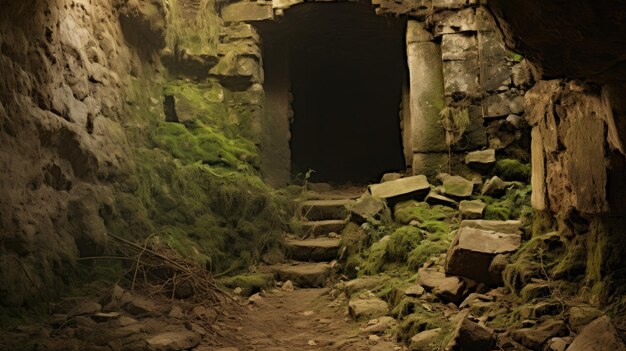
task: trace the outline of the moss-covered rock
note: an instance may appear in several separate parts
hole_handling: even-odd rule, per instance
[[[502,159],[497,161],[495,169],[495,174],[505,180],[510,181],[514,181],[529,182],[531,173],[531,165],[527,163],[523,163],[518,160],[514,159]]]

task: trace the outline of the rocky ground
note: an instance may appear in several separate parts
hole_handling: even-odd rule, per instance
[[[513,161],[496,163],[494,152],[487,150],[467,157],[467,164],[485,170],[485,178],[440,174],[434,179],[418,176],[386,175],[381,182],[368,187],[337,190],[325,185],[310,185],[293,220],[292,234],[285,236],[285,252],[267,252],[263,257],[264,263],[247,274],[219,279],[219,283],[233,298],[222,295],[214,304],[201,299],[183,300],[153,296],[149,298],[116,286],[100,297],[80,300],[68,299],[54,306],[52,318],[43,323],[20,326],[4,333],[2,349],[33,350],[220,350],[224,351],[259,350],[539,350],[544,351],[625,350],[626,319],[614,309],[602,307],[571,278],[579,264],[564,247],[561,237],[547,225],[538,226],[529,209],[529,188],[524,181],[528,175],[523,164]]]
[[[290,282],[264,293],[240,299],[237,304],[227,304],[216,309],[198,304],[189,304],[146,298],[115,287],[111,296],[102,300],[67,301],[58,307],[52,318],[44,323],[19,327],[3,333],[0,343],[1,350],[194,350],[199,351],[218,350],[222,351],[255,350],[275,351],[300,350],[404,350],[391,341],[389,337],[366,329],[368,322],[356,323],[349,317],[345,305],[331,296],[328,288],[306,289],[294,289]]]

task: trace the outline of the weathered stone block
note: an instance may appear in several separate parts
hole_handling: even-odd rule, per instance
[[[465,198],[471,196],[473,191],[474,183],[460,176],[454,176],[446,174],[441,174],[437,177],[442,181],[444,194],[458,198]]]
[[[442,45],[441,43],[442,58],[444,61],[449,60],[457,60],[476,59],[478,56],[478,43],[474,33],[455,33],[453,34],[446,34],[442,36]]]
[[[407,44],[425,42],[432,42],[432,35],[429,31],[425,29],[425,23],[413,20],[409,20],[407,23],[407,27],[406,40]]]
[[[501,86],[510,84],[511,72],[511,68],[507,63],[506,59],[508,55],[502,35],[497,31],[478,32],[478,41],[480,56],[480,66],[481,88],[483,92],[488,92],[495,91]]]
[[[410,347],[411,350],[431,350],[437,348],[436,342],[438,337],[442,330],[441,328],[436,328],[421,332],[415,335],[411,338]]]
[[[436,23],[434,33],[435,36],[439,36],[443,34],[457,33],[461,32],[476,31],[477,29],[476,14],[474,8],[468,8],[457,12],[454,12]]]
[[[445,272],[440,272],[432,269],[423,268],[419,269],[417,277],[418,283],[430,291],[443,301],[447,302],[460,303],[462,300],[465,287],[465,282],[458,277],[452,276],[446,276]]]
[[[489,10],[485,6],[481,6],[476,9],[476,15],[477,31],[494,31],[498,28],[495,19]]]
[[[273,19],[274,14],[271,2],[238,2],[227,5],[222,11],[221,16],[224,22],[234,22],[257,21]]]
[[[468,153],[465,158],[465,163],[469,166],[473,168],[481,169],[485,169],[492,166],[496,163],[496,157],[494,149],[487,149],[485,150],[477,151]]]
[[[374,197],[369,193],[365,193],[351,205],[348,208],[351,214],[351,220],[357,223],[362,223],[370,219],[378,219],[385,210],[385,205],[384,201]]]
[[[412,170],[413,174],[423,174],[429,177],[433,177],[442,170],[448,170],[448,153],[416,153],[413,155]]]
[[[483,217],[483,213],[486,206],[486,204],[479,200],[465,200],[460,202],[459,209],[462,219],[479,219]]]
[[[468,60],[454,61],[443,61],[444,83],[445,96],[450,96],[457,93],[462,93],[465,95],[476,96],[480,94],[479,75],[479,63],[477,59],[466,59]]]
[[[422,198],[427,194],[430,189],[430,185],[425,175],[417,175],[396,180],[378,184],[370,185],[369,190],[373,197],[385,199],[393,199],[403,197],[418,198]]]
[[[444,97],[442,62],[440,48],[436,43],[430,42],[426,35],[421,23],[414,21],[410,21],[407,31],[407,51],[410,83],[409,81],[410,95],[409,103],[411,134],[413,152],[447,152],[445,141],[445,130],[439,122],[439,114],[444,106]],[[423,43],[419,40],[428,40]]]
[[[389,312],[389,305],[384,300],[374,297],[369,297],[367,298],[357,298],[350,301],[348,305],[348,309],[350,316],[356,319],[366,318],[369,319],[379,317],[384,315]]]
[[[453,244],[448,253],[445,270],[447,274],[463,276],[486,284],[493,285],[499,283],[493,279],[489,271],[492,259],[498,254],[514,252],[521,246],[521,235],[517,234],[508,234],[466,227],[462,227],[458,231]]]
[[[507,92],[487,97],[483,99],[484,118],[508,116],[510,114],[523,114],[525,107],[525,102],[524,97],[512,92]]]

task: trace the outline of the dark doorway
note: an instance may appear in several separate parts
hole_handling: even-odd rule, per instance
[[[401,171],[405,168],[403,154],[399,114],[403,81],[406,74],[405,34],[406,20],[376,15],[370,3],[323,3],[317,2],[297,5],[285,11],[285,18],[276,26],[282,29],[272,33],[287,36],[284,41],[287,46],[291,92],[293,96],[292,107],[294,116],[291,128],[291,169],[293,175],[304,174],[310,169],[314,171],[311,176],[311,181],[336,183],[364,183],[378,181],[383,173],[391,171]],[[264,43],[273,38],[264,36]],[[265,62],[266,67],[273,62]]]

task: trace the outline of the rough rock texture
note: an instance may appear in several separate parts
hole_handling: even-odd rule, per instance
[[[622,340],[620,339],[614,326],[612,325],[609,317],[604,316],[595,320],[586,326],[567,349],[569,351],[602,351],[607,350],[622,351],[626,350],[626,346]]]
[[[449,274],[460,275],[481,282],[488,284],[496,284],[499,282],[493,279],[489,272],[489,268],[493,259],[496,255],[513,252],[517,250],[521,243],[521,236],[517,234],[509,234],[466,227],[462,227],[458,230],[457,235],[449,252],[446,262],[446,272]]]
[[[65,282],[57,277],[77,256],[81,247],[88,254],[98,253],[105,239],[105,228],[98,214],[111,206],[111,191],[100,184],[114,176],[124,165],[126,140],[121,122],[124,99],[123,91],[125,74],[139,68],[138,55],[125,45],[121,25],[111,2],[29,0],[17,2],[3,2],[0,17],[0,133],[3,141],[0,145],[0,228],[0,263],[3,268],[0,272],[0,302],[20,306],[30,297],[47,295],[50,287],[60,288]]]
[[[527,1],[523,0],[497,0],[489,2],[489,6],[499,18],[509,46],[527,54],[535,63],[541,66],[544,74],[549,77],[562,76],[573,78],[585,78],[597,80],[613,79],[626,79],[623,54],[626,50],[626,42],[621,34],[626,29],[626,24],[623,20],[626,10],[620,1],[612,1],[600,3],[587,2],[582,0],[549,2],[538,0]],[[584,31],[579,30],[586,27]]]

